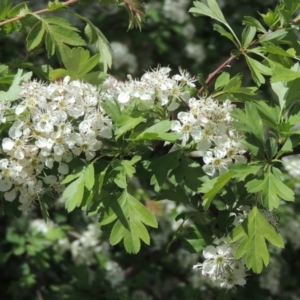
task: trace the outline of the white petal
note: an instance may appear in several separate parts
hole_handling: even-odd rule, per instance
[[[4,138],[2,142],[2,146],[4,151],[9,151],[13,149],[14,145],[14,141],[9,138]]]
[[[121,103],[127,103],[130,99],[130,97],[128,93],[120,93],[118,96],[118,101]]]
[[[5,200],[9,201],[10,202],[11,202],[16,198],[17,194],[15,189],[11,189],[13,190],[4,193],[4,196]]]
[[[19,115],[25,110],[27,106],[23,104],[19,104],[16,108],[15,110],[15,114],[18,115]]]
[[[0,181],[0,191],[3,191],[4,192],[9,190],[12,186],[12,184],[10,180],[6,178],[5,178],[1,180]]]
[[[216,248],[214,246],[210,245],[206,247],[205,247],[203,251],[203,255],[205,259],[214,258],[212,257],[216,256]]]
[[[69,170],[69,166],[66,164],[62,162],[59,163],[58,171],[59,173],[64,175],[68,174]]]
[[[55,184],[57,181],[57,177],[53,175],[48,175],[50,176],[46,176],[44,179],[44,182],[47,184]]]

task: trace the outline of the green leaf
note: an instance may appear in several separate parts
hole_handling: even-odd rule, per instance
[[[188,227],[186,231],[181,238],[182,243],[185,248],[191,253],[198,253],[202,250],[208,245],[210,245],[213,241],[211,232],[209,232],[208,228],[204,226],[194,225],[189,227]]]
[[[259,172],[258,171],[263,167],[259,165],[251,165],[235,163],[236,164],[232,164],[228,167],[228,170],[236,174],[232,177],[237,179],[237,181],[245,181],[246,177],[251,174],[255,175]]]
[[[221,35],[226,37],[231,41],[232,41],[237,48],[239,48],[239,46],[237,42],[235,40],[232,34],[226,30],[221,26],[218,24],[214,24],[213,26],[215,31],[218,31]]]
[[[68,212],[74,211],[75,207],[79,207],[82,202],[84,192],[85,180],[85,173],[86,172],[82,171],[77,179],[67,186],[62,195],[62,197],[65,201],[65,206]]]
[[[106,100],[101,103],[101,104],[103,108],[106,112],[112,119],[115,122],[119,119],[122,114],[120,108],[117,103],[111,100]]]
[[[248,269],[252,269],[254,273],[261,273],[263,266],[268,266],[269,262],[269,254],[266,243],[266,240],[275,246],[282,248],[284,247],[283,237],[278,233],[275,230],[267,221],[255,206],[249,214],[242,224],[236,227],[230,234],[230,243],[235,242],[241,239],[238,246],[235,254],[235,258],[239,259],[245,256],[245,262]]]
[[[253,40],[254,36],[255,38],[256,31],[256,27],[248,26],[246,26],[243,31],[242,34],[242,46],[245,47],[249,45]]]
[[[110,241],[111,245],[115,245],[123,239],[124,244],[125,248],[128,253],[138,253],[140,249],[141,244],[141,240],[145,243],[149,245],[150,243],[150,238],[147,230],[144,224],[152,227],[157,228],[157,222],[155,218],[151,212],[135,198],[131,195],[124,191],[117,201],[120,207],[121,218],[127,220],[125,225],[120,221],[120,217],[114,225],[110,237]]]
[[[124,115],[117,119],[116,126],[119,127],[115,130],[116,138],[117,139],[123,135],[130,130],[134,128],[142,122],[143,122],[146,120],[142,117],[134,117],[136,118],[126,115]]]
[[[163,120],[151,126],[145,130],[137,136],[130,140],[136,141],[149,140],[158,140],[171,141],[175,141],[181,137],[181,134],[167,133],[171,128],[173,121],[167,120]]]
[[[85,31],[85,35],[87,36],[89,43],[94,44],[97,50],[100,54],[100,58],[99,63],[103,64],[103,71],[107,73],[107,69],[111,67],[112,63],[112,56],[111,54],[112,50],[107,40],[100,30],[95,26],[94,26],[90,20],[84,17],[77,14],[77,16],[86,22],[87,24],[84,31]]]
[[[238,44],[239,45],[241,44],[240,43],[234,32],[229,25],[225,19],[223,14],[216,0],[207,0],[207,5],[204,4],[199,1],[194,1],[193,3],[195,7],[192,8],[188,11],[191,13],[195,16],[207,16],[218,21],[222,23],[230,30]]]
[[[228,84],[230,80],[230,76],[229,73],[225,72],[224,72],[216,79],[215,86],[215,90],[216,90],[223,87]]]
[[[27,36],[26,40],[27,42],[27,49],[30,50],[31,50],[35,48],[41,44],[43,37],[45,33],[45,28],[42,22],[40,21],[38,21],[32,28]]]
[[[85,187],[89,190],[91,190],[93,187],[95,182],[94,169],[94,164],[92,163],[88,163],[90,164],[86,167],[85,176]]]
[[[74,181],[66,187],[61,197],[66,201],[65,204],[66,209],[70,212],[76,208],[74,207],[79,207],[85,199],[83,199],[85,190],[85,187],[91,194],[91,191],[94,186],[95,181],[94,170],[94,165],[95,164],[91,163],[87,166],[81,166],[75,169],[73,173],[68,175],[62,182],[64,184]]]
[[[210,190],[206,192],[204,196],[203,197],[203,202],[202,204],[204,208],[204,210],[208,210],[209,207],[211,203],[214,198],[229,181],[232,178],[234,174],[235,173],[227,171],[229,172],[226,172],[214,179],[213,178],[214,182]]]
[[[226,23],[226,21],[223,14],[218,5],[217,1],[213,0],[208,0],[206,6],[205,4],[198,1],[196,1],[193,3],[195,7],[190,9],[189,12],[197,16],[198,15],[208,16],[222,23]]]
[[[264,207],[270,211],[279,207],[280,199],[281,198],[287,201],[294,201],[294,192],[288,187],[280,180],[275,177],[271,171],[270,167],[267,172],[263,174],[263,176],[258,179],[254,179],[246,184],[247,191],[250,193],[256,193],[262,191],[262,198]]]
[[[251,102],[246,102],[245,109],[245,113],[243,110],[239,109],[235,109],[231,112],[231,116],[235,119],[239,121],[240,122],[234,122],[238,129],[253,133],[260,141],[264,142],[264,130],[262,121],[258,113],[256,106],[256,104]]]
[[[274,83],[280,81],[287,82],[295,80],[300,78],[300,72],[295,71],[285,68],[281,66],[276,65],[273,69],[274,74],[271,79],[271,82]]]
[[[281,110],[288,109],[290,105],[294,104],[294,101],[298,100],[298,94],[300,90],[300,68],[299,63],[294,64],[290,70],[282,67],[274,67],[274,77],[271,78],[271,86],[273,90],[276,94],[278,98]],[[280,71],[286,72],[287,69],[287,72],[291,71],[287,77],[280,75]]]
[[[243,25],[244,24],[248,26],[252,26],[256,28],[258,32],[266,33],[267,32],[260,22],[254,18],[250,16],[245,16],[243,21]]]
[[[1,0],[0,3],[0,20],[4,20],[6,17],[8,13],[11,8],[12,4],[12,1],[10,0]]]
[[[230,93],[239,89],[240,89],[242,82],[242,76],[241,74],[237,74],[229,80],[229,81],[226,85],[223,90],[225,92]]]
[[[293,48],[288,49],[287,51],[276,45],[270,42],[265,42],[261,48],[263,51],[268,53],[275,54],[287,57],[295,58],[295,56],[292,52]]]
[[[266,34],[262,37],[259,40],[260,43],[263,43],[267,41],[274,40],[278,41],[284,38],[288,33],[289,32],[285,29],[279,29],[279,30]]]
[[[45,17],[41,18],[37,17],[38,21],[42,23],[42,27],[40,31],[38,31],[39,26],[35,31],[37,31],[39,36],[36,40],[34,36],[34,32],[30,33],[29,39],[27,36],[28,43],[31,44],[36,45],[40,38],[42,32],[46,32],[45,39],[45,43],[47,52],[49,57],[53,56],[56,50],[60,52],[63,48],[64,50],[65,45],[78,46],[82,46],[86,45],[85,41],[81,38],[79,34],[77,33],[79,30],[71,25],[67,19],[56,17]],[[35,16],[34,14],[31,15]]]
[[[63,47],[60,51],[61,57],[66,70],[62,69],[55,70],[50,72],[50,76],[51,80],[55,80],[56,78],[61,77],[60,75],[64,74],[64,76],[69,75],[73,81],[74,80],[81,79],[95,67],[98,63],[99,59],[99,55],[97,54],[90,58],[90,52],[80,47],[71,49],[67,47]]]
[[[92,71],[94,72],[90,72],[82,77],[83,81],[86,82],[87,82],[93,85],[98,86],[104,82],[108,77],[109,76],[105,73],[100,71]]]
[[[152,160],[148,167],[148,171],[149,171],[153,174],[150,181],[151,185],[155,185],[155,191],[159,191],[161,187],[166,181],[169,172],[177,167],[179,163],[179,158],[182,152],[178,151],[174,151],[163,156]]]
[[[280,108],[276,105],[272,107],[268,105],[265,101],[256,101],[256,106],[259,111],[259,115],[261,116],[263,123],[272,128],[276,130],[278,129],[278,125],[280,120]]]
[[[278,151],[278,146],[277,139],[276,139],[273,137],[269,137],[266,142],[266,154],[268,159],[271,160],[274,158]]]
[[[56,1],[53,2],[51,1],[48,2],[48,6],[47,7],[49,11],[53,11],[63,8],[65,8],[67,5],[56,0]]]
[[[266,82],[264,78],[261,74],[267,75],[271,75],[273,74],[271,69],[258,61],[251,58],[247,55],[245,55],[246,61],[249,68],[251,72],[253,80],[254,80],[257,85],[258,86]]]
[[[296,0],[282,0],[282,1],[285,5],[285,9],[291,12],[292,13],[296,12],[299,9],[300,5],[300,1]]]
[[[202,169],[200,164],[184,156],[182,158],[181,156],[179,163],[177,167],[171,171],[170,176],[169,174],[170,179],[174,185],[177,185],[183,182],[185,190],[189,191],[198,192],[199,192],[201,185],[204,181],[208,180],[207,176]]]
[[[22,9],[23,13],[25,10],[28,10],[29,13],[29,10],[27,6],[29,2],[30,1],[25,1],[27,2],[23,2],[18,4],[11,8],[9,12],[7,14],[7,18],[12,18],[18,15],[19,15],[19,14]],[[1,12],[1,7],[0,10]]]
[[[8,101],[13,101],[19,99],[19,95],[22,82],[30,79],[32,75],[32,72],[23,73],[24,71],[25,70],[18,69],[17,75],[16,73],[14,76],[14,77],[13,81],[8,90],[9,91],[3,92],[5,91],[0,91],[0,98],[3,102],[5,100]]]

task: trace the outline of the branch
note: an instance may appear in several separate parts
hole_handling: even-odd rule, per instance
[[[10,19],[6,20],[2,22],[0,22],[0,27],[5,25],[19,20],[25,17],[27,14],[23,15],[20,15]],[[47,8],[35,12],[32,14],[42,14],[51,11]],[[65,5],[63,6],[67,6],[76,2],[78,2],[78,0],[69,0],[61,4]]]
[[[209,74],[208,78],[207,78],[205,83],[208,85],[216,75],[220,72],[231,63],[231,61],[236,57],[234,56],[230,56],[226,61],[219,66],[216,70]],[[203,86],[199,89],[198,94],[201,94],[203,92],[204,88]]]

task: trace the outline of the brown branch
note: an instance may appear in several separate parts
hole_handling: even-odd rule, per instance
[[[13,18],[6,20],[2,22],[0,22],[0,27],[5,25],[19,20],[25,17],[28,14],[24,14],[26,15],[17,16]],[[51,11],[47,8],[45,9],[44,9],[37,11],[31,14],[36,14],[36,15],[45,13]],[[67,6],[76,2],[78,2],[78,0],[69,0],[61,4],[65,5],[63,6]]]
[[[219,66],[216,70],[209,74],[208,78],[207,78],[205,83],[208,85],[216,75],[224,69],[224,68],[228,66],[235,57],[236,56],[230,56],[226,61]],[[198,94],[201,94],[203,92],[204,88],[204,86],[203,86],[198,90]]]

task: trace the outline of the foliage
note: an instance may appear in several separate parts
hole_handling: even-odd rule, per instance
[[[7,0],[0,4],[0,34],[5,38],[16,31],[25,35],[23,46],[26,53],[22,59],[2,60],[0,67],[0,130],[2,142],[0,165],[1,212],[7,216],[17,216],[37,203],[45,221],[53,225],[49,230],[34,224],[32,213],[3,231],[4,238],[1,263],[5,264],[14,256],[24,255],[29,260],[17,267],[22,279],[14,279],[7,293],[18,299],[15,286],[21,285],[28,292],[39,281],[31,270],[37,264],[39,272],[62,260],[70,278],[73,274],[84,290],[90,290],[92,300],[97,290],[95,281],[111,281],[111,288],[100,286],[104,299],[121,299],[121,293],[112,291],[115,285],[105,272],[120,268],[114,260],[99,252],[110,244],[121,257],[126,252],[136,255],[150,244],[159,224],[160,200],[167,199],[184,208],[183,212],[172,217],[181,222],[173,236],[167,231],[168,245],[164,245],[168,251],[181,244],[192,253],[203,251],[203,263],[190,262],[213,292],[213,285],[230,289],[237,285],[244,286],[249,272],[260,273],[270,264],[270,253],[278,251],[272,247],[284,248],[284,239],[278,228],[277,210],[289,216],[289,208],[298,195],[294,190],[299,180],[287,175],[289,157],[299,154],[300,144],[298,91],[300,50],[298,41],[299,1],[282,0],[274,9],[255,17],[244,15],[242,32],[236,30],[227,20],[216,0],[195,1],[189,11],[195,17],[210,17],[215,23],[212,28],[233,45],[227,56],[205,79],[204,73],[193,76],[179,66],[179,73],[172,76],[170,67],[158,67],[146,72],[138,79],[118,80],[106,73],[113,63],[112,50],[107,38],[90,19],[77,13],[72,14],[86,24],[83,30],[72,25],[68,19],[54,14],[68,9],[76,0],[50,2],[44,10],[32,11],[26,2],[14,6]],[[140,28],[145,16],[143,5],[134,0],[98,1],[124,7],[129,15],[129,28]],[[91,233],[79,235],[66,220],[79,213],[79,209],[98,225],[89,226]],[[242,73],[224,72],[227,65],[234,65],[237,60],[245,62],[250,80],[246,85]],[[59,294],[60,285],[56,283],[44,292],[49,299]],[[65,299],[81,298],[80,292],[73,294],[71,285],[66,287]],[[55,207],[63,201],[67,212],[60,216]],[[95,272],[89,267],[95,263],[103,269]],[[132,290],[126,290],[122,299],[130,299]],[[194,292],[181,291],[185,297],[194,297]],[[68,251],[79,266],[72,266]],[[95,233],[103,243],[88,237]],[[40,55],[44,64],[38,66],[36,58]],[[24,233],[24,224],[31,224],[29,230]],[[272,90],[273,96],[258,89]],[[157,16],[150,10],[150,17],[153,21]],[[50,222],[54,216],[58,225]],[[58,242],[54,248],[50,242]],[[152,263],[147,271],[155,267]],[[67,236],[75,238],[72,242]]]

